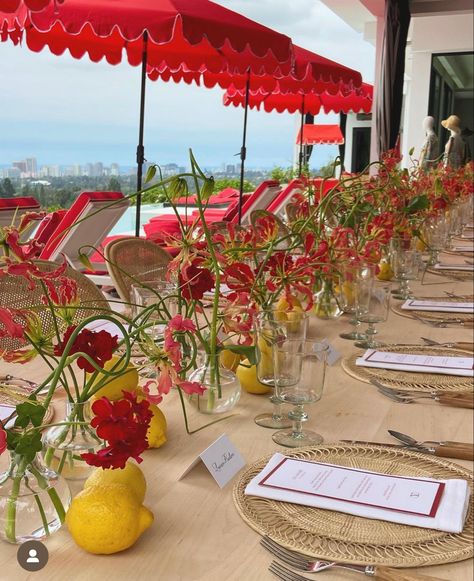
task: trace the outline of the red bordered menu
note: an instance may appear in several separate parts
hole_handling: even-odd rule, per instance
[[[260,481],[258,485],[362,505],[429,517],[435,517],[445,486],[443,482],[391,475],[387,475],[329,464],[288,458],[284,458],[271,472]]]

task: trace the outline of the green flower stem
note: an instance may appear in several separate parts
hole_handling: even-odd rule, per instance
[[[7,501],[7,505],[5,529],[5,536],[10,542],[15,543],[16,541],[16,505],[23,477],[28,465],[26,458],[22,458],[18,465],[16,473],[13,479],[12,491]]]
[[[38,494],[35,493],[34,496],[41,518],[45,532],[45,533],[48,537],[50,533],[49,530],[49,526],[44,509]]]
[[[65,519],[66,514],[62,503],[58,495],[56,490],[53,488],[48,488],[46,481],[39,471],[35,467],[31,462],[30,467],[31,473],[36,477],[38,484],[42,489],[46,491],[54,507],[59,518],[61,523],[63,523]]]

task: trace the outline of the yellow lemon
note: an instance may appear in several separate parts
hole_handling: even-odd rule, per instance
[[[388,262],[384,261],[382,261],[379,265],[379,272],[376,277],[380,280],[385,281],[390,281],[393,277],[393,270]]]
[[[249,393],[254,394],[264,394],[269,392],[271,388],[269,386],[265,385],[258,380],[256,365],[250,366],[248,359],[244,359],[242,364],[237,367],[236,374],[240,382],[242,388]]]
[[[92,396],[91,401],[93,401],[104,396],[114,401],[123,398],[123,394],[122,391],[133,391],[137,389],[139,379],[138,370],[134,365],[130,363],[121,375],[113,378],[106,383]],[[104,368],[106,371],[110,371],[118,362],[117,368],[120,369],[123,367],[123,362],[118,363],[120,358],[114,355],[110,360],[105,363]],[[96,386],[99,382],[104,379],[104,374],[99,373],[91,387]],[[90,378],[90,373],[86,375]]]
[[[167,421],[162,411],[157,406],[152,404],[150,408],[153,414],[147,433],[147,439],[150,448],[159,448],[167,442]]]
[[[423,252],[426,250],[427,246],[425,242],[422,239],[418,238],[417,239],[415,245],[415,249],[419,252]]]
[[[296,296],[291,295],[289,301],[286,295],[282,295],[279,299],[275,306],[275,311],[288,311],[292,310],[296,307],[303,309],[300,301]]]
[[[239,354],[235,353],[228,349],[223,349],[220,353],[219,357],[220,363],[222,366],[234,372],[238,366],[240,362],[241,358]]]
[[[348,305],[352,305],[354,301],[354,283],[348,281],[344,281],[341,289],[343,294],[346,299]]]
[[[108,469],[96,468],[92,474],[87,479],[84,484],[84,489],[94,486],[101,485],[107,485],[116,483],[125,485],[135,494],[137,501],[141,504],[145,498],[146,488],[146,481],[142,471],[134,462],[128,461],[124,469]]]
[[[125,484],[112,484],[91,486],[83,490],[73,499],[66,516],[66,522],[69,530],[76,544],[86,551],[96,554],[110,554],[125,550],[133,545],[144,531],[152,525],[154,519],[153,514],[150,510],[139,503],[135,495]]]
[[[272,356],[272,345],[274,340],[273,333],[269,330],[263,330],[258,338],[257,342],[257,346],[261,354],[265,354],[271,358]]]

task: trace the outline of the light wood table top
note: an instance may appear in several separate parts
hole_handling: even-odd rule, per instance
[[[271,440],[272,431],[254,425],[253,416],[271,408],[267,396],[255,396],[244,393],[233,417],[190,436],[186,434],[177,394],[173,393],[166,397],[162,407],[169,424],[168,442],[162,449],[146,451],[141,466],[147,478],[148,488],[145,503],[155,514],[155,523],[130,550],[110,556],[96,556],[86,553],[75,545],[65,528],[46,541],[50,557],[46,568],[33,574],[22,570],[16,560],[17,547],[4,542],[0,543],[0,580],[17,581],[33,579],[37,581],[94,581],[139,579],[143,581],[259,581],[275,579],[268,569],[272,557],[259,545],[260,536],[245,524],[235,509],[232,499],[232,482],[221,491],[201,464],[179,482],[178,478],[195,457],[222,433],[227,433],[249,464],[268,454],[283,450]],[[430,402],[410,405],[396,404],[381,395],[372,387],[346,375],[338,363],[328,369],[325,392],[321,401],[308,408],[310,419],[308,425],[323,434],[326,442],[353,439],[393,443],[386,429],[392,428],[422,439],[448,439],[469,442],[473,441],[473,415],[471,410],[447,407]],[[421,343],[420,335],[439,341],[472,341],[473,331],[464,327],[434,328],[390,312],[388,323],[378,325],[381,340],[397,343]],[[354,352],[353,344],[338,337],[339,333],[348,329],[348,318],[344,316],[336,321],[312,320],[312,334],[319,339],[326,337],[344,356]],[[432,284],[414,285],[417,296],[443,296],[443,290],[459,293],[472,293],[472,285],[429,275],[424,281]],[[471,581],[473,576],[472,561],[418,569],[422,573],[454,581]],[[38,360],[24,366],[0,364],[0,373],[9,373],[32,380],[41,380],[45,372]],[[326,581],[357,579],[357,574],[335,570],[322,573]],[[209,420],[209,416],[191,415],[191,427],[195,428]],[[455,460],[460,464],[471,467],[469,462]],[[58,401],[58,418],[62,412]]]

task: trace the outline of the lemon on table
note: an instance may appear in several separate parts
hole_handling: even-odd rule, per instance
[[[271,388],[258,380],[256,365],[249,366],[251,365],[247,358],[237,367],[236,373],[242,388],[249,393],[254,394],[264,394],[269,392]]]
[[[162,411],[157,406],[152,404],[149,408],[153,413],[147,433],[147,439],[150,448],[159,448],[167,442],[167,421]]]
[[[132,364],[130,362],[125,371],[118,376],[117,376],[107,381],[91,398],[91,402],[104,396],[113,401],[124,398],[122,391],[133,391],[137,389],[139,380],[138,369]],[[114,371],[123,367],[123,362],[119,362],[121,358],[114,356],[104,364],[104,370],[109,371],[118,363],[117,367]],[[92,390],[101,381],[104,379],[104,374],[99,372],[92,385]],[[90,374],[86,375],[90,378]]]
[[[386,281],[390,281],[393,277],[394,273],[392,268],[389,262],[380,262],[379,269],[379,273],[376,275],[378,280]]]
[[[124,469],[110,469],[96,468],[93,472],[87,479],[84,484],[84,489],[99,485],[107,485],[116,483],[125,485],[135,494],[137,501],[141,504],[145,498],[146,488],[146,481],[142,471],[134,462],[128,461]]]
[[[223,349],[219,355],[219,360],[221,365],[226,368],[234,372],[238,366],[241,360],[240,354],[233,352],[229,349]]]
[[[73,499],[66,516],[66,522],[69,530],[76,544],[86,551],[96,554],[110,554],[125,550],[133,545],[144,531],[152,525],[154,519],[153,513],[139,503],[135,495],[125,484],[112,484],[91,486],[83,490]]]
[[[275,311],[288,311],[293,310],[296,308],[302,310],[301,301],[295,296],[291,295],[288,298],[286,295],[282,295],[277,302],[275,306]]]

